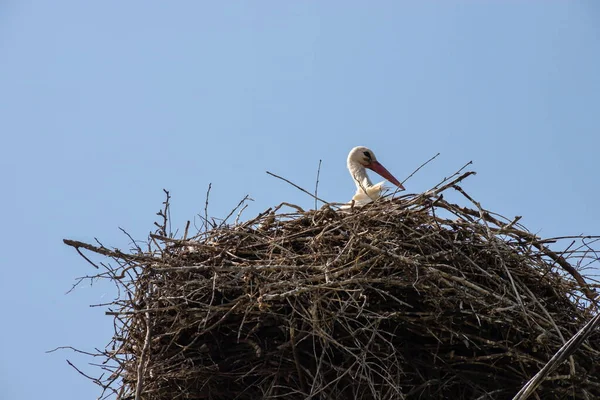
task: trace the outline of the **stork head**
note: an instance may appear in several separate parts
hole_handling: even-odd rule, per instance
[[[349,167],[354,164],[358,164],[375,172],[401,189],[404,190],[403,186],[382,164],[378,162],[376,157],[372,150],[363,146],[358,146],[351,150],[348,156],[347,163]]]

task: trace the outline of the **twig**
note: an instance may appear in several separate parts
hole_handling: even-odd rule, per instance
[[[135,400],[140,400],[143,387],[144,373],[145,368],[147,361],[149,347],[150,345],[151,335],[150,312],[145,312],[146,320],[146,333],[143,347],[140,358],[138,362],[137,377],[135,397]]]
[[[184,242],[187,238],[187,237],[190,225],[190,221],[188,220],[185,227],[183,238]]]
[[[305,193],[317,200],[320,201],[325,204],[330,204],[330,203],[318,197],[304,189],[292,182],[287,179],[284,178],[268,171],[266,171],[266,173],[274,177],[282,180],[290,184]]]
[[[209,183],[207,191],[206,196],[204,211],[204,220],[203,224],[205,233],[208,229],[209,220],[208,217],[208,210],[209,198],[212,185],[212,183]]]
[[[319,180],[321,165],[322,161],[320,158],[319,162],[316,180],[315,191],[314,195],[315,201],[315,209],[317,209],[317,204]]]
[[[113,258],[119,258],[127,260],[134,260],[142,262],[147,261],[155,262],[158,260],[152,256],[146,255],[142,255],[128,254],[124,253],[117,249],[113,250],[110,250],[104,247],[98,247],[85,243],[73,240],[67,239],[63,239],[63,242],[67,245],[75,248],[82,257],[87,260],[91,263],[88,258],[79,251],[79,248],[83,248],[92,252]],[[98,268],[95,264],[91,264]]]
[[[143,251],[139,245],[138,245],[136,240],[124,229],[120,227],[119,228],[131,241],[135,247],[138,253],[143,253]]]
[[[242,215],[242,214],[248,206],[248,204],[244,204],[244,206],[240,208],[239,212],[237,214],[236,218],[234,222],[234,225],[238,225],[240,223],[240,219]]]
[[[101,382],[100,379],[92,377],[86,374],[79,369],[72,363],[68,360],[65,361],[80,374],[90,380],[94,382],[100,386],[104,388],[104,386]]]
[[[250,198],[249,195],[246,195],[237,205],[237,206],[233,208],[230,212],[223,220],[219,225],[219,228],[222,228],[226,224],[228,219],[232,216],[235,211],[239,208],[248,200],[252,201],[254,200]]]
[[[208,200],[210,196],[210,189],[212,189],[212,183],[208,183],[208,188],[206,191],[206,200],[204,203],[204,219],[203,226],[204,232],[208,231],[209,226],[208,213]]]
[[[426,165],[432,161],[440,155],[439,151],[438,153],[422,164],[415,170],[406,178],[400,183],[404,184],[407,181],[414,175],[422,168]]]
[[[79,250],[79,246],[74,246],[79,255],[83,258],[90,264],[97,269],[99,269],[99,267],[87,257]],[[66,239],[62,241],[67,245],[71,245],[69,242],[68,244]]]
[[[463,174],[457,178],[443,186],[436,189],[432,192],[436,195],[455,185],[470,176],[476,174],[476,172],[472,171],[470,171]],[[458,175],[458,173],[454,175],[454,176]],[[480,215],[475,214],[478,216]]]
[[[157,226],[159,234],[166,236],[170,234],[171,229],[167,230],[167,224],[171,222],[169,217],[170,213],[169,210],[170,202],[169,204],[170,198],[170,193],[166,189],[162,189],[166,195],[166,199],[163,203],[165,207],[156,214],[163,218],[162,225],[155,221],[154,225]]]
[[[99,353],[92,353],[80,350],[75,348],[71,346],[60,346],[50,350],[46,351],[46,353],[51,353],[55,352],[59,350],[71,350],[75,352],[93,357],[103,356],[105,354]]]
[[[457,171],[453,174],[448,177],[446,177],[439,183],[435,186],[434,185],[434,189],[438,188],[438,187],[454,177],[455,176],[459,175],[467,166],[472,164],[474,162],[470,161],[464,165]],[[441,190],[437,191],[439,192],[443,191]],[[472,173],[475,174],[475,172]]]

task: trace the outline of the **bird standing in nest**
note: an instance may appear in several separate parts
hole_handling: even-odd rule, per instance
[[[355,206],[362,206],[374,201],[380,197],[384,189],[384,185],[385,181],[375,184],[372,183],[366,172],[367,168],[375,172],[395,185],[402,190],[404,190],[403,186],[382,164],[378,162],[373,151],[363,146],[359,146],[352,149],[349,154],[347,160],[347,167],[357,187],[357,192],[353,197],[350,205],[341,207],[345,208],[351,207],[352,203]]]

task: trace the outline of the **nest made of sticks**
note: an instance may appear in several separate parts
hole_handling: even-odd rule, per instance
[[[115,317],[115,338],[102,354],[106,359],[104,368],[111,373],[95,381],[119,399],[173,400],[178,399],[510,399],[596,311],[595,281],[579,272],[597,257],[584,237],[575,238],[584,244],[556,253],[547,247],[556,240],[542,240],[519,225],[518,218],[510,221],[483,209],[457,185],[468,173],[423,194],[409,195],[347,211],[337,211],[327,206],[315,211],[286,213],[270,209],[248,222],[215,226],[192,238],[175,238],[167,233],[167,210],[161,213],[165,220],[145,250],[138,246],[130,253],[68,240],[66,244],[110,257],[115,262],[97,276],[112,279],[121,291],[107,313]],[[564,363],[548,376],[534,394],[539,399],[571,398],[600,399],[600,334],[595,333]],[[447,202],[441,193],[452,188],[465,196],[472,209]]]

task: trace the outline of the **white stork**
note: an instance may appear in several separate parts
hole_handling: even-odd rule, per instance
[[[402,190],[404,190],[403,186],[382,164],[378,162],[373,151],[363,146],[359,146],[352,149],[349,154],[347,160],[347,167],[357,187],[357,191],[353,198],[354,206],[362,206],[371,202],[381,197],[385,181],[375,184],[372,183],[367,174],[366,169],[367,167],[389,181]],[[342,206],[342,208],[350,208],[352,201],[350,205]]]

